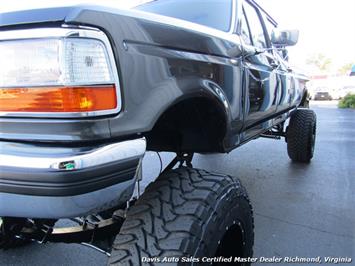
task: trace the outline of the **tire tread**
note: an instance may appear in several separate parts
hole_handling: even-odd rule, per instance
[[[287,148],[288,154],[291,159],[296,162],[300,162],[307,163],[312,159],[313,155],[311,151],[311,140],[313,128],[316,126],[316,115],[313,110],[305,109],[298,109],[292,114],[289,125],[287,131]]]
[[[188,168],[179,168],[157,178],[155,182],[149,184],[142,196],[137,200],[136,204],[128,210],[126,220],[113,245],[113,254],[109,261],[109,265],[141,265],[140,255],[144,255],[149,257],[176,256],[185,256],[193,254],[191,247],[191,243],[200,243],[203,247],[203,241],[201,240],[202,228],[208,217],[214,218],[219,210],[215,210],[214,207],[216,202],[225,189],[231,186],[237,187],[237,192],[236,196],[242,198],[247,201],[252,217],[252,208],[246,191],[239,181],[229,176],[217,174],[213,174],[203,170]],[[143,265],[154,265],[154,263],[146,263]],[[133,249],[137,254],[132,254]],[[254,222],[251,227],[254,229]]]

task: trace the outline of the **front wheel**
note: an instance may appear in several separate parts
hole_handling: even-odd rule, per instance
[[[253,255],[254,229],[252,208],[245,189],[237,179],[225,175],[210,173],[206,171],[188,168],[178,168],[160,176],[155,182],[150,184],[134,206],[129,209],[126,219],[113,245],[112,253],[108,265],[165,265],[164,263],[171,265],[203,265],[207,264],[224,265],[222,261],[217,261],[221,256],[228,258],[232,257],[232,265],[249,265],[248,259]]]

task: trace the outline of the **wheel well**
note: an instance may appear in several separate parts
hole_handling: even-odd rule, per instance
[[[226,116],[224,110],[212,100],[208,98],[191,98],[182,101],[174,105],[162,114],[151,131],[145,134],[147,141],[147,149],[155,151],[190,152],[219,152],[223,151],[223,140],[226,133]]]

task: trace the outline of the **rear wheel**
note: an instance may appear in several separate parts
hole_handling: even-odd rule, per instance
[[[296,162],[308,163],[312,158],[314,153],[316,134],[316,115],[314,111],[307,109],[298,109],[292,114],[288,128],[286,136],[287,140],[287,148],[288,154],[291,159]]]
[[[134,206],[129,209],[126,219],[113,245],[112,253],[109,261],[109,265],[160,265],[170,259],[169,264],[177,265],[200,264],[206,264],[201,258],[206,257],[252,257],[252,252],[254,237],[252,208],[245,189],[238,180],[226,175],[215,174],[202,170],[187,168],[178,168],[160,176],[155,182],[150,184]],[[220,265],[216,261],[213,265]],[[250,263],[241,263],[242,266]]]

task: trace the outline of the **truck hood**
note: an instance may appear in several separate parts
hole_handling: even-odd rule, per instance
[[[73,17],[85,7],[95,7],[97,9],[119,9],[126,10],[143,1],[137,0],[129,1],[129,2],[121,0],[108,0],[100,1],[100,5],[97,5],[97,1],[93,0],[64,0],[59,3],[48,1],[31,0],[29,1],[18,1],[7,1],[0,6],[0,27],[9,26],[13,26],[21,24],[30,24],[34,23],[66,21],[68,17]]]
[[[226,41],[239,42],[239,38],[228,33],[201,25],[174,18],[146,12],[131,8],[141,3],[147,2],[149,0],[130,0],[129,2],[125,0],[108,0],[100,1],[99,6],[95,0],[65,0],[61,3],[57,3],[45,2],[37,0],[32,0],[28,2],[21,2],[21,6],[17,5],[12,5],[8,2],[0,7],[0,30],[3,28],[43,23],[70,24],[82,24],[90,26],[96,26],[95,19],[100,19],[97,17],[88,19],[88,14],[93,12],[96,14],[114,14],[120,16],[135,18],[141,20],[149,21],[163,25],[178,27],[185,30],[206,36],[211,36],[226,40]]]
[[[26,1],[16,0],[8,0],[2,2],[0,8],[0,13],[5,13],[17,11],[21,11],[37,9],[44,9],[57,7],[61,7],[77,5],[82,4],[96,4],[99,2],[96,0],[63,0],[59,3],[55,1],[31,0]],[[129,0],[131,1],[123,0],[101,0],[99,5],[104,5],[118,8],[122,8],[124,9],[133,7],[141,3],[146,2],[146,0]]]

